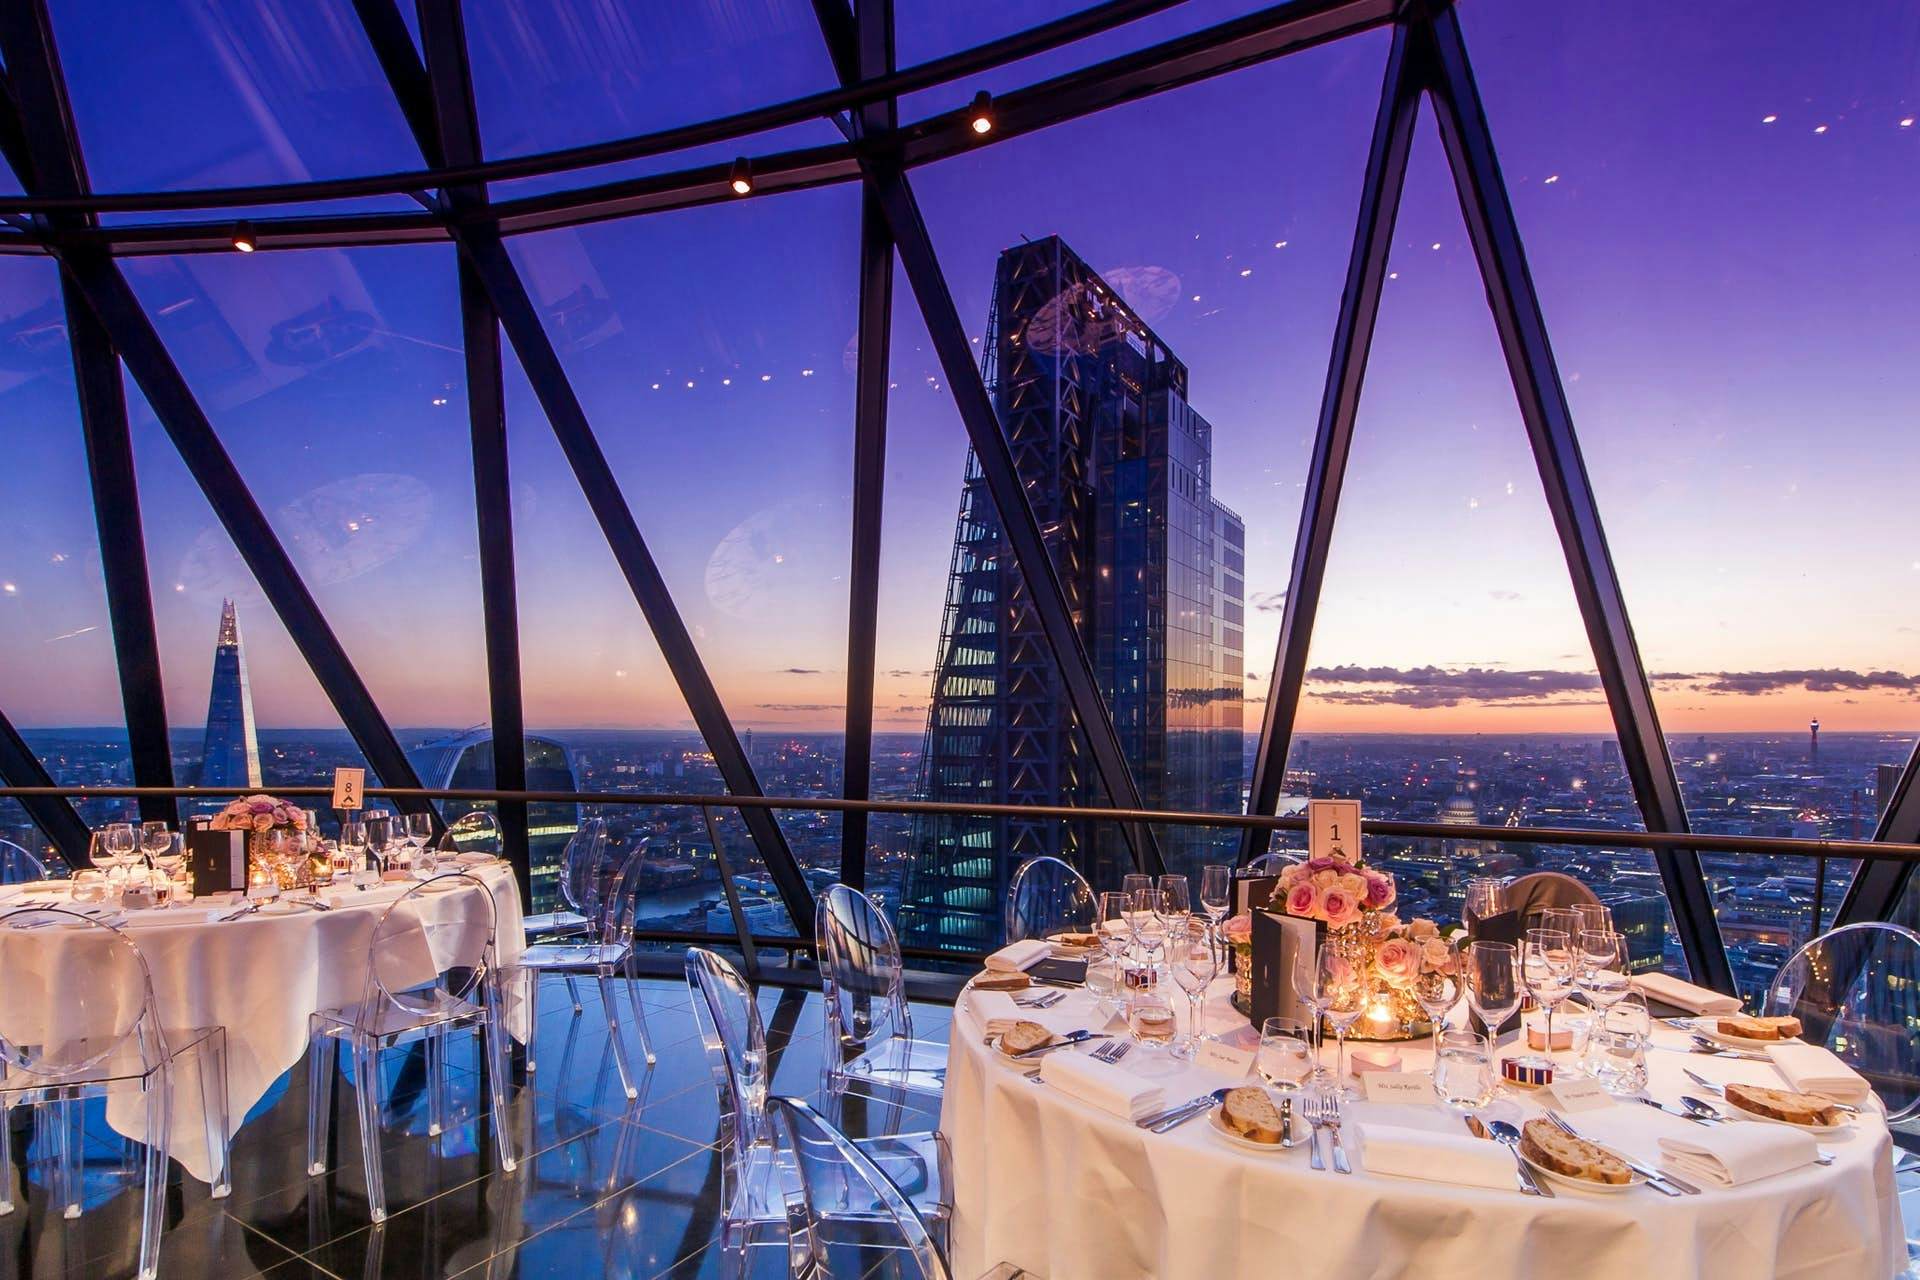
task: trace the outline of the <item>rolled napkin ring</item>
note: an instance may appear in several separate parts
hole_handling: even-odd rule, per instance
[[[1501,1072],[1504,1082],[1529,1089],[1544,1087],[1552,1084],[1554,1079],[1553,1065],[1544,1058],[1525,1055],[1502,1059]]]

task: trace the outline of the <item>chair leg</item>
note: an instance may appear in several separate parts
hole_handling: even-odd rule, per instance
[[[38,1114],[44,1124],[43,1135],[45,1146],[54,1162],[51,1181],[55,1201],[61,1206],[64,1219],[76,1219],[81,1216],[83,1195],[82,1158],[84,1151],[84,1103],[77,1099],[60,1098],[42,1107]]]
[[[14,1212],[12,1141],[11,1127],[13,1107],[0,1100],[0,1217]]]
[[[231,1190],[230,1141],[227,1068],[227,1052],[225,1028],[215,1028],[195,1050],[196,1066],[200,1081],[204,1128],[211,1173],[209,1194],[212,1199],[226,1198]]]
[[[526,1003],[528,1021],[524,1055],[526,1072],[530,1075],[536,1070],[536,1047],[538,1031],[538,1002],[541,975],[538,970],[526,969],[521,971],[527,984]]]
[[[657,1060],[644,1012],[643,1003],[640,997],[634,962],[630,952],[625,968],[626,990],[646,1063],[650,1066],[655,1064]]]
[[[479,1030],[482,1051],[487,1054],[490,1096],[493,1124],[501,1170],[511,1173],[516,1167],[507,1103],[508,1083],[505,1072],[505,1032],[500,1013],[500,1005],[496,991]]]
[[[167,1188],[171,1087],[170,1070],[164,1066],[155,1070],[146,1080],[145,1095],[147,1126],[138,1271],[139,1280],[156,1280]]]
[[[429,1125],[428,1130],[429,1136],[438,1137],[444,1132],[447,1114],[446,1083],[447,1044],[444,1029],[434,1029],[427,1033],[424,1043],[426,1063]]]
[[[311,1177],[325,1173],[327,1150],[331,1136],[333,1097],[338,1066],[338,1041],[330,1036],[313,1034],[310,1030],[307,1171]]]
[[[598,985],[606,1017],[609,1040],[625,1098],[630,1102],[637,1097],[638,1093],[621,1030],[618,1014],[618,1005],[612,989],[610,973],[603,967],[597,978]]]
[[[384,1222],[387,1216],[381,1161],[381,1131],[379,1067],[379,1049],[377,1041],[356,1041],[353,1046],[356,1086],[367,1196],[371,1221],[377,1225]]]
[[[583,1013],[583,1005],[575,976],[569,972],[565,977],[565,982],[572,1004],[573,1015],[578,1016]]]

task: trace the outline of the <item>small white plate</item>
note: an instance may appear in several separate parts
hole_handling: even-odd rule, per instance
[[[1299,1114],[1291,1116],[1290,1132],[1295,1141],[1295,1148],[1259,1142],[1245,1136],[1228,1127],[1223,1120],[1224,1104],[1214,1106],[1209,1113],[1209,1125],[1217,1136],[1231,1145],[1263,1155],[1284,1153],[1297,1148],[1311,1137],[1311,1127]]]
[[[1646,1183],[1648,1179],[1636,1171],[1630,1171],[1630,1181],[1622,1184],[1604,1183],[1565,1175],[1548,1168],[1527,1157],[1524,1152],[1519,1152],[1520,1157],[1530,1170],[1559,1184],[1583,1191],[1603,1195],[1612,1195],[1630,1191]]]
[[[1789,1121],[1763,1115],[1748,1110],[1728,1098],[1722,1097],[1719,1101],[1731,1118],[1740,1121],[1755,1121],[1794,1128],[1814,1135],[1829,1135],[1851,1128],[1851,1120],[1844,1117],[1836,1123],[1828,1125],[1812,1125]]]
[[[1794,1042],[1789,1039],[1765,1039],[1740,1036],[1721,1032],[1718,1028],[1716,1019],[1709,1017],[1694,1019],[1692,1025],[1697,1033],[1721,1045],[1738,1049],[1764,1051],[1767,1047]]]

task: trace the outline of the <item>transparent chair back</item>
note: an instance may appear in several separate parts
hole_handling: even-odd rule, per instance
[[[1010,883],[1005,914],[1005,941],[1009,943],[1031,938],[1046,938],[1062,932],[1090,932],[1095,928],[1096,901],[1090,886],[1075,868],[1057,857],[1039,856],[1022,863],[1014,873]]]
[[[1247,878],[1277,876],[1289,865],[1300,860],[1297,855],[1271,852],[1259,856],[1251,860],[1243,869],[1241,874]]]
[[[8,841],[0,840],[0,885],[10,885],[34,882],[49,879],[49,872],[45,863],[23,847]]]
[[[413,1020],[432,1019],[470,1006],[492,967],[496,913],[493,896],[483,881],[467,872],[445,872],[411,888],[383,912],[371,938],[368,974],[358,1030],[377,1035],[392,1009]]]
[[[767,1138],[764,1116],[767,1098],[767,1043],[756,1000],[745,978],[728,960],[711,950],[696,947],[688,949],[685,966],[695,1018],[714,1079],[729,1137],[739,1152]]]
[[[135,944],[118,929],[69,909],[48,907],[18,909],[0,917],[0,1025],[0,1061],[5,1075],[74,1080],[100,1073],[141,1072],[166,1058],[165,1041],[152,1008],[153,996],[148,966]]]
[[[877,904],[864,893],[837,882],[820,895],[816,909],[816,937],[825,996],[828,1032],[844,1053],[856,1053],[890,1035],[911,1037],[911,1024],[905,994],[902,959],[895,931]]]
[[[601,817],[591,817],[584,820],[569,841],[563,856],[559,887],[562,900],[570,910],[590,920],[594,918],[599,884],[598,869],[604,860],[607,841],[606,822]]]
[[[922,1280],[949,1280],[950,1272],[930,1228],[901,1188],[857,1145],[805,1101],[781,1096],[772,1101],[799,1173],[798,1203],[789,1197],[790,1276],[829,1280],[888,1273],[876,1268],[869,1250],[889,1250],[894,1274]],[[849,1226],[846,1236],[860,1244],[841,1267],[829,1244]]]
[[[441,853],[481,853],[494,856],[500,855],[501,837],[497,818],[491,810],[476,809],[466,813],[448,825],[437,846]]]
[[[1920,935],[1904,927],[1882,923],[1861,923],[1841,927],[1807,943],[1782,966],[1769,985],[1762,1002],[1762,1014],[1800,1018],[1806,1041],[1827,1047],[1867,1080],[1888,1111],[1889,1122],[1905,1120],[1920,1110],[1920,996]]]

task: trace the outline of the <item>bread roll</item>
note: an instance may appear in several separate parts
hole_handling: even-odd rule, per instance
[[[972,985],[976,990],[1005,992],[1027,989],[1031,984],[1031,980],[1025,972],[1008,972],[988,971],[982,973],[974,978]]]
[[[1740,1084],[1727,1084],[1725,1088],[1725,1096],[1731,1105],[1754,1114],[1791,1123],[1827,1126],[1838,1122],[1843,1114],[1826,1099],[1817,1096],[1780,1089]]]
[[[1003,1053],[1010,1055],[1038,1048],[1051,1043],[1055,1038],[1053,1033],[1041,1024],[1020,1019],[1001,1036],[1000,1048]]]
[[[1268,1145],[1280,1145],[1284,1136],[1284,1123],[1277,1107],[1264,1088],[1244,1086],[1229,1091],[1222,1105],[1221,1118],[1226,1127],[1249,1140]]]
[[[1606,1148],[1568,1134],[1543,1117],[1526,1121],[1522,1131],[1521,1152],[1531,1161],[1562,1176],[1611,1185],[1625,1185],[1632,1181],[1632,1171],[1620,1157]]]
[[[1754,1040],[1778,1041],[1796,1038],[1801,1034],[1802,1026],[1798,1019],[1789,1016],[1767,1017],[1753,1017],[1742,1015],[1729,1015],[1717,1019],[1717,1028],[1720,1034]]]

